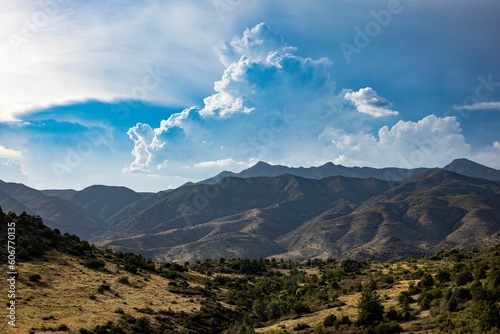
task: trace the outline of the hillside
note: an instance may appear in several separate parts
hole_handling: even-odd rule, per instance
[[[109,333],[291,333],[392,333],[405,332],[421,334],[433,332],[482,333],[497,333],[500,328],[500,246],[485,250],[439,252],[433,256],[389,262],[319,259],[302,262],[278,260],[218,259],[183,264],[169,263],[156,263],[134,254],[99,250],[73,235],[64,235],[45,226],[40,218],[26,215],[4,214],[0,209],[0,233],[7,236],[7,223],[16,230],[16,297],[3,296],[5,304],[15,300],[16,329],[3,320],[0,326],[1,333],[48,333],[55,332],[96,334]],[[0,257],[7,258],[7,248],[0,249]]]
[[[227,178],[214,185],[198,185],[182,187],[166,195],[163,200],[107,230],[103,240],[96,240],[97,245],[130,251],[136,251],[156,259],[186,261],[225,257],[248,257],[253,258],[273,256],[296,259],[319,257],[343,258],[347,257],[384,259],[422,254],[455,247],[481,247],[493,245],[499,241],[500,221],[500,183],[467,177],[452,172],[432,170],[409,179],[394,183],[373,179],[357,179],[336,176],[317,180],[288,175],[275,177]]]
[[[162,196],[162,192],[157,194],[147,193],[137,193],[128,188],[97,185],[86,188],[80,191],[70,190],[38,190],[30,188],[22,184],[5,182],[0,180],[0,206],[6,211],[23,212],[44,217],[47,225],[53,228],[57,228],[64,232],[75,234],[83,238],[90,239],[100,235],[107,227],[115,222],[152,204]]]
[[[296,230],[284,236],[277,241],[279,245],[286,245],[289,253],[279,255],[294,258],[318,257],[340,257],[384,259],[396,257],[400,258],[432,252],[443,249],[479,247],[490,246],[500,243],[500,183],[470,178],[449,172],[439,171],[430,171],[402,182],[389,190],[371,198],[363,203],[349,214],[339,217],[333,216],[328,212],[309,221]]]
[[[499,171],[475,163],[465,159],[458,159],[441,169],[420,169],[406,170],[391,168],[382,169],[347,167],[331,164],[307,168],[292,168],[284,166],[273,166],[263,162],[239,173],[224,172],[208,183],[186,185],[176,189],[154,193],[139,193],[125,187],[94,185],[81,190],[36,190],[21,184],[0,181],[0,204],[5,210],[43,216],[47,225],[64,233],[74,233],[100,246],[126,251],[137,252],[157,260],[195,261],[207,258],[234,257],[281,257],[295,259],[346,257],[383,259],[425,254],[441,249],[483,247],[494,245],[499,242],[500,218],[499,181],[490,181]]]
[[[465,159],[457,159],[448,164],[443,169],[461,174],[467,176],[474,177],[478,177],[490,180],[500,180],[500,171],[495,169],[484,166],[472,161]]]
[[[335,177],[319,180],[307,179],[289,175],[283,175],[278,177],[228,178],[213,186],[199,185],[180,188],[166,195],[164,199],[137,215],[130,217],[107,231],[105,241],[95,241],[98,245],[130,251],[134,250],[155,258],[183,261],[190,261],[207,257],[215,258],[224,257],[249,257],[254,258],[270,256],[283,252],[284,248],[275,243],[275,239],[298,228],[302,223],[318,215],[332,207],[340,207],[349,212],[363,201],[389,188],[390,184],[384,181],[373,179],[364,180]],[[212,193],[218,195],[209,197]]]

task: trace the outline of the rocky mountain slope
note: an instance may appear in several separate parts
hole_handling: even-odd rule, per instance
[[[214,185],[199,185],[180,188],[167,195],[162,201],[134,216],[128,218],[107,231],[105,240],[99,241],[98,245],[127,250],[135,250],[157,259],[191,261],[207,257],[216,258],[246,257],[253,258],[272,256],[300,259],[315,257],[379,258],[404,257],[421,254],[441,248],[466,247],[490,245],[500,240],[500,182],[471,178],[447,171],[432,170],[406,180],[394,183],[373,179],[356,179],[337,176],[316,180],[287,175],[275,177],[227,178]],[[211,198],[203,194],[218,193]]]
[[[48,225],[90,240],[99,246],[137,252],[156,259],[190,261],[206,258],[235,257],[257,258],[270,256],[301,259],[316,257],[384,258],[417,255],[443,248],[486,246],[498,243],[500,227],[500,209],[499,182],[485,179],[495,179],[497,171],[461,158],[441,169],[404,170],[396,169],[350,168],[331,164],[309,168],[291,168],[260,163],[241,173],[225,173],[218,176],[229,176],[212,183],[217,177],[206,183],[187,185],[167,192],[151,193],[138,193],[124,187],[91,186],[80,191],[70,190],[37,190],[18,184],[0,181],[0,206],[6,211],[25,212],[42,216]],[[389,181],[376,178],[358,178],[328,175],[340,172],[351,175],[404,175],[414,175],[398,181]]]

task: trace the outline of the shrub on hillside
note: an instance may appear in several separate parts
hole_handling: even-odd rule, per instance
[[[105,263],[103,260],[97,259],[90,259],[86,261],[84,265],[88,268],[91,269],[100,269],[105,267]]]
[[[35,282],[35,283],[40,281],[41,277],[41,275],[37,274],[33,274],[28,277],[30,278],[28,278],[30,282]]]

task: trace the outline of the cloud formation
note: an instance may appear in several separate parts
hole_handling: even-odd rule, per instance
[[[439,2],[408,2],[405,6],[405,20],[395,20],[347,66],[338,42],[353,40],[353,21],[363,28],[367,12],[383,10],[367,0],[354,3],[346,1],[294,2],[279,0],[278,5],[265,1],[224,1],[223,12],[211,1],[122,1],[118,4],[94,0],[80,2],[15,0],[1,2],[2,24],[0,28],[0,144],[5,148],[0,159],[1,179],[55,188],[81,188],[93,183],[121,184],[140,190],[164,189],[211,176],[223,169],[239,170],[259,160],[296,166],[315,165],[329,161],[352,165],[386,166],[391,165],[415,166],[424,151],[425,164],[431,166],[444,165],[455,154],[469,157],[492,167],[500,168],[497,130],[500,119],[497,105],[500,98],[496,24],[499,4],[481,0],[472,3],[447,0]],[[106,144],[88,146],[88,137],[97,128],[106,133]],[[454,142],[428,143],[435,126],[444,126],[441,139],[454,138]],[[448,106],[489,112],[459,112],[455,121],[446,120],[439,115],[453,115]],[[447,56],[450,48],[467,56],[469,67],[460,59]],[[431,30],[414,30],[415,25],[431,25],[437,18],[442,24]],[[51,167],[60,162],[59,176]],[[418,44],[398,43],[413,40],[424,41]],[[469,151],[465,138],[469,139],[474,148]],[[257,19],[271,23],[253,25]],[[6,123],[15,117],[21,122]],[[461,38],[448,39],[451,33]],[[425,118],[432,112],[437,118]]]
[[[332,144],[325,148],[325,156],[332,156],[335,163],[350,165],[383,167],[396,166],[407,168],[428,167],[441,167],[458,157],[469,157],[472,149],[466,142],[459,123],[455,117],[446,117],[442,118],[430,115],[416,122],[408,121],[399,121],[393,127],[384,126],[378,131],[377,136],[366,133],[358,133],[350,134],[338,129],[326,129],[322,136],[323,140],[330,140]]]
[[[1,4],[2,22],[0,29],[0,53],[2,60],[0,64],[0,90],[4,93],[0,105],[0,122],[9,120],[20,119],[19,113],[91,99],[110,102],[120,99],[136,99],[166,105],[188,105],[197,99],[200,91],[207,91],[206,83],[217,73],[214,66],[206,65],[217,61],[210,48],[219,40],[218,34],[232,22],[214,22],[208,13],[215,13],[212,3],[197,2],[125,1],[119,4],[106,4],[100,1],[37,1],[20,0]],[[162,80],[155,85],[147,76],[158,69],[163,73]]]
[[[168,168],[180,162],[198,167],[207,166],[204,162],[217,161],[246,161],[237,165],[242,166],[255,159],[263,159],[284,158],[288,152],[286,146],[297,144],[303,145],[306,141],[319,135],[323,129],[325,122],[332,122],[331,109],[335,84],[330,75],[332,63],[328,58],[313,59],[301,57],[291,53],[297,49],[289,46],[265,24],[261,23],[243,33],[242,37],[233,39],[230,43],[222,43],[218,52],[222,63],[229,63],[221,79],[214,84],[215,94],[205,97],[203,108],[193,107],[172,115],[161,123],[158,128],[153,128],[149,125],[139,123],[128,131],[129,137],[134,143],[134,161],[124,170],[136,172],[157,172],[164,167]]]
[[[365,87],[356,92],[349,92],[344,95],[344,98],[348,101],[352,102],[356,107],[358,112],[370,115],[374,117],[380,117],[398,115],[398,112],[391,110],[392,103],[385,98],[378,95],[377,92],[370,87]]]
[[[463,106],[454,106],[453,109],[458,110],[500,110],[500,102],[480,102],[474,104]]]
[[[332,161],[346,165],[419,167],[424,166],[440,166],[448,163],[455,158],[470,154],[470,147],[466,142],[456,118],[428,116],[419,121],[400,121],[390,128],[384,126],[374,133],[364,121],[363,113],[374,117],[395,116],[399,113],[391,109],[392,103],[380,96],[369,86],[358,91],[344,90],[339,94],[335,94],[335,83],[331,76],[332,61],[328,58],[312,59],[295,55],[297,49],[289,46],[265,24],[261,23],[245,31],[242,36],[222,44],[218,51],[222,63],[228,64],[220,80],[214,84],[215,94],[205,98],[203,108],[193,107],[172,115],[155,128],[148,124],[140,123],[129,129],[128,134],[134,145],[133,154],[134,160],[124,171],[137,172],[194,175],[203,169],[215,173],[225,169],[239,170],[258,160],[294,165],[312,165]]]
[[[21,158],[22,156],[22,152],[20,151],[7,148],[1,145],[0,146],[0,158]]]

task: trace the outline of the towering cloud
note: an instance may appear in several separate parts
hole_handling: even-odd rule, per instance
[[[172,115],[155,129],[146,124],[138,124],[129,130],[128,135],[134,142],[134,160],[126,170],[152,172],[167,167],[176,161],[187,165],[208,166],[202,162],[229,159],[236,161],[249,161],[255,159],[281,160],[289,154],[287,147],[297,144],[303,145],[306,140],[317,137],[323,129],[325,122],[332,122],[333,118],[327,117],[331,112],[331,104],[334,98],[334,82],[331,78],[330,71],[332,64],[329,58],[314,59],[301,57],[293,54],[296,49],[287,45],[280,36],[272,32],[268,26],[262,23],[251,29],[247,29],[241,38],[235,38],[229,43],[222,43],[217,51],[222,63],[227,65],[222,77],[214,86],[215,94],[205,97],[203,108],[193,107]]]
[[[315,164],[328,161],[340,162],[347,165],[396,166],[410,167],[443,165],[455,158],[470,154],[470,148],[461,132],[460,125],[454,117],[441,118],[431,115],[417,122],[401,121],[391,127],[384,126],[377,132],[373,132],[367,123],[372,117],[397,116],[398,112],[391,109],[393,104],[370,87],[356,91],[344,90],[339,94],[335,92],[335,83],[331,77],[332,61],[327,58],[314,59],[297,56],[297,49],[286,44],[282,37],[275,33],[263,22],[245,31],[242,36],[221,44],[217,50],[220,60],[226,67],[221,79],[214,84],[215,93],[205,98],[203,107],[193,107],[172,115],[155,128],[150,125],[140,123],[129,129],[128,134],[134,145],[134,161],[123,170],[136,172],[195,175],[201,170],[219,171],[225,167],[243,168],[254,161],[259,160],[296,165]]]

